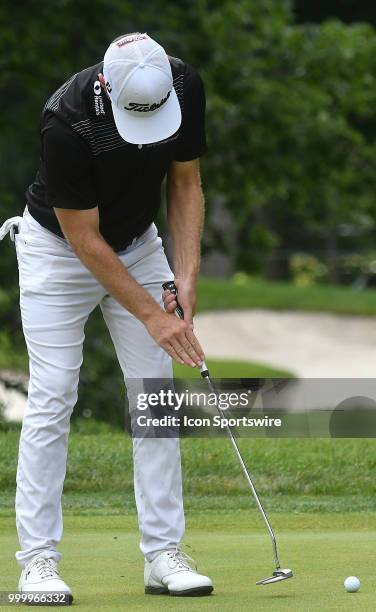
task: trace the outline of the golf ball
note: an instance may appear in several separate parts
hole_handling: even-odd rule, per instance
[[[360,581],[357,577],[353,576],[350,576],[345,579],[344,584],[345,588],[347,592],[353,593],[358,591],[360,587]]]

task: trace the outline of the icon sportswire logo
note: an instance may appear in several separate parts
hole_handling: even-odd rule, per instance
[[[128,102],[128,106],[124,106],[124,109],[131,111],[142,112],[150,112],[155,110],[161,107],[168,99],[170,95],[171,91],[171,89],[167,94],[165,98],[164,98],[158,103],[154,103],[150,104],[144,103]]]

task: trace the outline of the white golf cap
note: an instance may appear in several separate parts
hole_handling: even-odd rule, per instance
[[[135,144],[145,144],[164,140],[176,132],[181,124],[181,111],[179,102],[173,86],[173,79],[169,60],[165,50],[145,33],[129,34],[111,43],[104,56],[103,71],[107,90],[111,100],[114,119],[119,134],[125,141]]]

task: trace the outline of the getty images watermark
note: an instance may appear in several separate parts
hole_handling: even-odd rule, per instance
[[[376,437],[376,379],[257,379],[215,379],[214,392],[210,391],[201,379],[178,379],[174,381],[167,379],[134,379],[127,382],[129,412],[126,418],[126,429],[135,437],[225,436],[227,427],[233,428],[239,437],[342,437]]]
[[[209,393],[185,390],[184,392],[177,392],[170,389],[161,389],[157,392],[137,393],[137,411],[149,411],[154,408],[165,408],[175,413],[184,410],[195,409],[206,410],[218,407],[222,413],[208,416],[190,415],[186,413],[181,415],[169,414],[154,416],[143,414],[137,416],[136,420],[139,427],[148,427],[152,426],[177,428],[181,427],[212,428],[224,429],[228,427],[249,427],[253,428],[282,427],[282,419],[265,415],[252,417],[242,416],[236,417],[224,416],[224,412],[230,409],[248,408],[249,404],[249,396],[252,392],[251,388],[244,392],[229,392]]]

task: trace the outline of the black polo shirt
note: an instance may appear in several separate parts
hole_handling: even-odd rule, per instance
[[[155,143],[140,145],[127,143],[118,134],[114,121],[110,101],[99,85],[98,74],[104,69],[101,62],[74,75],[49,98],[42,113],[41,124],[41,158],[40,167],[35,179],[26,192],[27,203],[30,214],[43,226],[61,237],[63,235],[53,207],[71,209],[88,209],[99,206],[100,233],[115,251],[120,251],[127,247],[136,236],[140,236],[155,219],[161,202],[161,184],[172,161],[189,161],[201,156],[206,151],[205,124],[205,96],[202,82],[196,71],[189,65],[176,58],[170,58],[174,84],[182,112],[182,122],[178,131],[168,139]]]

